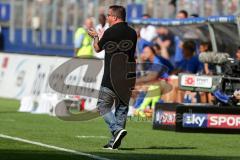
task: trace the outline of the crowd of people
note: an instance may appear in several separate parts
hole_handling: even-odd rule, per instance
[[[180,103],[184,102],[189,103],[211,103],[213,99],[212,94],[199,93],[195,93],[188,91],[183,91],[179,90],[178,81],[177,77],[179,73],[186,73],[195,74],[197,73],[211,75],[215,67],[209,64],[204,64],[199,61],[199,55],[203,52],[212,51],[211,43],[208,41],[196,41],[197,38],[201,37],[201,32],[199,35],[197,30],[192,31],[190,30],[184,34],[188,37],[184,39],[173,33],[167,28],[162,26],[158,27],[151,25],[146,25],[144,26],[135,28],[138,37],[135,55],[136,60],[138,64],[137,71],[136,90],[138,90],[138,94],[134,98],[134,108],[136,108],[136,114],[143,116],[145,116],[144,111],[147,107],[153,108],[157,102],[175,102]],[[89,18],[85,20],[84,26],[78,29],[75,34],[74,44],[75,48],[75,56],[89,56],[91,57],[95,55],[101,58],[104,57],[104,50],[100,53],[95,54],[92,47],[92,40],[87,33],[87,31],[94,27],[92,18]],[[99,23],[95,28],[98,33],[98,36],[101,40],[102,34],[110,27],[106,20],[108,18],[103,14],[99,14]],[[176,15],[177,20],[191,17],[199,17],[195,14],[189,16],[186,10],[181,10]],[[236,53],[236,59],[240,60],[240,47]],[[144,14],[141,18],[151,18],[149,14]],[[155,94],[151,95],[151,90],[156,90]]]
[[[127,131],[125,127],[128,114],[143,117],[152,116],[151,112],[158,102],[196,103],[211,102],[211,95],[204,93],[179,90],[179,81],[178,76],[180,73],[197,74],[203,74],[212,75],[215,71],[214,67],[209,64],[205,64],[199,60],[199,55],[212,50],[211,44],[206,41],[196,41],[197,38],[201,36],[200,31],[196,29],[189,30],[184,34],[186,38],[173,34],[170,29],[161,26],[157,27],[150,25],[146,25],[140,28],[132,28],[126,22],[126,9],[122,6],[114,5],[109,7],[107,18],[102,14],[99,17],[99,23],[94,29],[92,19],[87,19],[84,26],[77,29],[74,39],[75,52],[75,56],[80,58],[83,56],[94,57],[93,49],[97,54],[104,51],[104,72],[100,88],[97,106],[99,112],[108,126],[112,135],[107,144],[102,147],[106,149],[117,149],[121,144],[122,139],[127,135]],[[182,10],[177,14],[176,18],[188,18],[188,14],[186,10]],[[149,14],[144,14],[142,18],[150,18]],[[132,110],[129,113],[129,102]],[[239,51],[235,56],[239,56]],[[114,105],[114,110],[111,109]]]

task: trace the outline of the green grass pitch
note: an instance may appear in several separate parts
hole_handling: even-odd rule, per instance
[[[19,106],[19,102],[15,100],[0,99],[0,134],[17,137],[50,145],[61,147],[95,155],[110,159],[127,159],[154,160],[158,159],[165,160],[228,160],[240,160],[240,135],[222,134],[208,134],[182,133],[154,130],[153,131],[151,122],[144,122],[128,121],[127,126],[128,134],[123,141],[119,150],[103,150],[101,147],[109,140],[103,136],[111,136],[110,135],[107,128],[101,117],[90,121],[82,122],[71,122],[63,121],[57,118],[46,115],[39,115],[27,113],[21,113],[17,112]],[[33,160],[68,160],[81,159],[86,160],[91,158],[84,156],[51,149],[35,145],[8,139],[0,138],[0,160]],[[101,138],[79,138],[76,136],[102,136]]]

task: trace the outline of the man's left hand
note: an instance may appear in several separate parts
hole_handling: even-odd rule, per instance
[[[93,38],[98,36],[98,34],[95,29],[91,28],[92,29],[88,29],[88,33],[90,37],[91,36]]]

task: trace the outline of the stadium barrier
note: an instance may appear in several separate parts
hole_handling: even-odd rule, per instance
[[[54,91],[49,85],[49,78],[52,72],[61,65],[70,60],[70,58],[44,56],[12,54],[0,53],[0,65],[1,63],[0,72],[0,97],[16,99],[21,100],[21,104],[19,110],[25,112],[54,114],[54,108],[58,102],[64,99],[71,99],[79,102],[84,99],[85,106],[84,110],[91,110],[96,107],[97,99],[93,97],[74,95],[70,92],[68,92],[72,94],[64,94]],[[79,67],[73,71],[68,71],[68,65],[62,75],[57,75],[60,81],[63,74],[69,73],[64,82],[68,85],[79,86],[86,86],[92,89],[99,90],[103,73],[103,66],[97,77],[95,82],[89,83],[82,80],[84,76],[87,69],[87,65]],[[103,61],[98,59],[92,59],[92,61]]]
[[[54,31],[48,30],[46,32],[46,42],[43,42],[43,38],[42,34],[43,34],[40,30],[36,35],[36,40],[33,39],[32,35],[34,34],[32,30],[33,29],[27,29],[26,33],[27,37],[25,43],[22,39],[22,35],[23,29],[19,28],[18,27],[15,31],[14,37],[15,41],[11,41],[10,36],[10,28],[8,27],[3,27],[1,33],[3,39],[2,50],[5,52],[11,53],[39,55],[53,56],[57,56],[72,57],[74,54],[74,48],[72,40],[73,40],[73,32],[68,30],[67,34],[67,38],[66,43],[62,44],[64,43],[61,42],[62,32],[58,30],[56,32],[56,42],[52,43],[51,39],[52,33]]]
[[[163,103],[162,104],[158,103],[155,108],[153,118],[153,129],[166,130],[181,132],[189,132],[196,133],[200,132],[205,133],[226,133],[231,134],[235,133],[240,134],[240,108],[236,107],[218,107],[213,105],[207,104],[197,104]]]

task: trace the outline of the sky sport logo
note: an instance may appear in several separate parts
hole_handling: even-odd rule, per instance
[[[183,127],[192,128],[206,128],[207,126],[207,114],[196,114],[184,113],[183,116]]]
[[[235,115],[217,114],[194,114],[184,113],[183,116],[183,127],[192,128],[210,128],[229,129],[240,129],[240,117],[239,115]]]
[[[238,115],[232,115],[216,114],[208,114],[208,127],[211,128],[218,128],[235,129],[240,129],[240,116]]]

